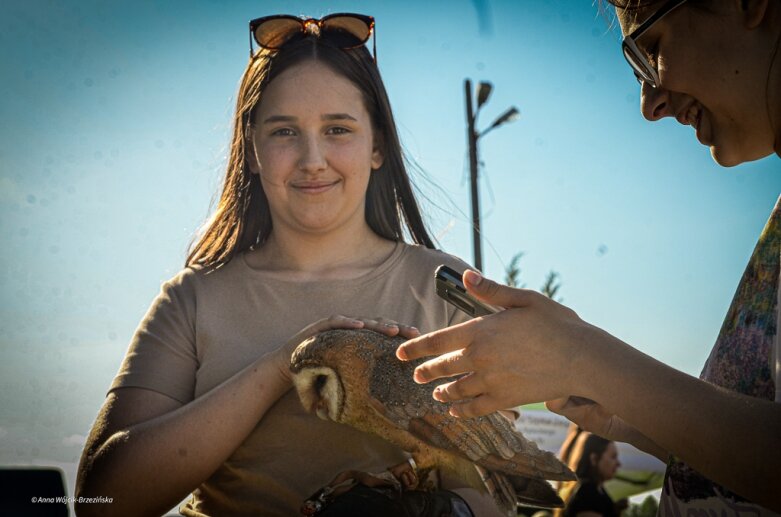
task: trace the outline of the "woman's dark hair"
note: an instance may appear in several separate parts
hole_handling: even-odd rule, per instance
[[[615,20],[615,12],[613,8],[625,10],[636,15],[638,11],[653,6],[657,4],[661,5],[665,0],[596,0],[596,4],[600,14],[609,24],[612,27]]]
[[[655,6],[661,7],[665,2],[665,0],[596,0],[599,10],[606,19],[610,19],[609,10],[613,7],[624,10],[635,15],[640,11]],[[707,11],[710,6],[711,0],[689,0],[687,4]]]
[[[565,517],[567,514],[566,510],[570,500],[574,495],[578,487],[585,481],[601,483],[597,467],[591,463],[591,455],[595,454],[598,459],[602,457],[611,441],[583,430],[576,426],[570,426],[567,437],[561,449],[560,454],[561,459],[578,477],[577,481],[562,482],[557,488],[558,493],[565,504],[564,508],[556,509],[553,513],[554,517]]]
[[[602,481],[599,476],[599,473],[596,465],[592,463],[591,456],[595,454],[598,459],[601,458],[611,441],[591,433],[587,433],[582,445],[582,447],[574,469],[575,473],[580,481],[589,480],[597,483]],[[575,454],[570,459],[576,459]]]
[[[621,9],[626,9],[632,11],[643,9],[654,6],[663,4],[666,0],[598,0],[599,5],[606,8],[606,4],[608,4]],[[702,5],[710,3],[712,0],[689,0],[689,3],[695,5]],[[744,10],[746,5],[746,0],[741,0]]]
[[[407,171],[389,100],[380,75],[371,55],[364,46],[349,50],[343,50],[316,36],[307,36],[290,42],[277,51],[262,50],[252,57],[242,77],[238,94],[227,167],[221,194],[215,211],[203,227],[202,233],[192,245],[185,266],[202,265],[208,267],[217,267],[230,261],[237,253],[262,245],[271,233],[272,223],[268,202],[258,175],[251,172],[247,159],[251,143],[251,125],[264,92],[270,83],[288,68],[309,61],[316,61],[351,81],[361,93],[371,120],[376,143],[384,158],[382,166],[371,173],[366,195],[365,216],[368,225],[379,236],[395,241],[405,241],[405,232],[413,242],[435,248],[420,212]]]
[[[613,6],[618,8],[625,9],[636,10],[652,6],[655,4],[661,4],[665,0],[601,0],[601,2],[606,2]]]

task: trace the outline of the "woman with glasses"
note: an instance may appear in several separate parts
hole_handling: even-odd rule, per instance
[[[435,249],[422,219],[405,166],[391,108],[374,59],[365,46],[375,24],[369,16],[344,14],[313,20],[277,15],[251,21],[251,36],[262,48],[252,56],[240,83],[226,175],[218,205],[191,250],[184,270],[167,282],[137,330],[84,448],[76,495],[112,497],[111,505],[76,504],[79,514],[160,515],[192,492],[180,511],[185,515],[297,515],[303,502],[338,473],[349,470],[377,473],[407,460],[401,450],[380,439],[305,413],[290,382],[290,352],[305,338],[330,328],[362,328],[410,338],[464,320],[435,294],[433,271],[442,262],[464,270],[462,262]],[[453,515],[469,515],[469,510],[457,495],[449,493]],[[478,509],[481,500],[472,490],[460,491]]]
[[[476,416],[506,407],[546,400],[548,407],[585,428],[610,439],[629,442],[669,463],[661,504],[662,513],[676,515],[730,515],[781,512],[781,449],[776,445],[781,433],[781,351],[779,335],[779,258],[781,254],[781,205],[777,205],[761,235],[699,380],[648,357],[604,331],[580,319],[575,312],[535,292],[501,286],[470,271],[463,275],[468,289],[483,301],[509,310],[417,338],[399,348],[398,357],[408,360],[447,353],[418,367],[415,377],[420,383],[471,372],[469,376],[438,387],[435,398],[456,403],[451,412],[459,416]],[[781,4],[778,0],[660,1],[626,0],[615,7],[624,37],[623,52],[641,84],[641,110],[651,122],[668,116],[694,128],[698,141],[709,147],[714,160],[725,167],[781,153]]]

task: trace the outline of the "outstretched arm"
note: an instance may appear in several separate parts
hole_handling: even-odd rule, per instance
[[[433,355],[441,356],[420,365],[414,374],[417,382],[429,382],[439,378],[468,373],[464,378],[437,388],[434,396],[442,401],[456,402],[451,411],[458,416],[477,416],[503,408],[544,400],[556,411],[585,421],[591,429],[611,438],[629,442],[658,456],[669,451],[709,478],[750,499],[781,512],[781,470],[781,451],[776,445],[781,432],[781,405],[728,391],[678,371],[644,354],[604,331],[581,320],[575,312],[533,291],[513,289],[482,278],[474,272],[466,272],[463,278],[470,292],[488,303],[508,307],[506,311],[432,333],[407,342],[397,352],[398,358],[407,360]],[[590,399],[601,405],[600,412],[578,410],[583,401],[572,396]]]

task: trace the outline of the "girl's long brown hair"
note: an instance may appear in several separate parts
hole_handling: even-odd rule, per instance
[[[350,50],[342,50],[317,37],[309,36],[290,42],[278,51],[262,50],[251,59],[242,77],[238,93],[226,174],[217,207],[192,245],[185,266],[218,267],[227,263],[238,253],[264,244],[272,230],[271,212],[258,175],[250,171],[247,158],[251,135],[250,128],[263,93],[273,79],[289,68],[303,62],[314,60],[329,67],[352,82],[361,92],[372,122],[376,142],[384,157],[383,165],[371,173],[366,195],[365,217],[368,225],[375,233],[389,240],[405,241],[405,233],[415,243],[435,248],[421,215],[407,170],[389,101],[380,74],[368,50],[363,46]]]

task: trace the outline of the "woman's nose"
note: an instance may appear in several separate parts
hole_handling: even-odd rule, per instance
[[[307,172],[316,172],[324,169],[327,167],[327,163],[324,151],[320,143],[317,138],[311,137],[305,139],[302,143],[301,156],[298,164],[300,169]]]
[[[669,91],[661,87],[654,87],[644,81],[641,86],[641,111],[644,117],[650,121],[655,121],[667,116],[671,116],[672,112],[670,108],[670,104]]]

